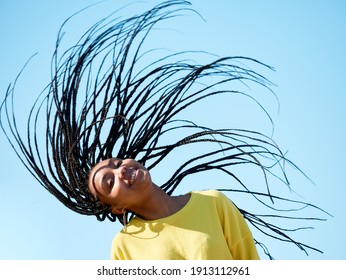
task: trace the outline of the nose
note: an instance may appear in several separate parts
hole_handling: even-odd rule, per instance
[[[127,170],[126,166],[122,166],[118,168],[117,173],[118,173],[118,177],[121,179],[125,179]]]

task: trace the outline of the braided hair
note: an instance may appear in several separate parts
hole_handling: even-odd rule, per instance
[[[134,158],[149,170],[153,170],[176,151],[182,151],[179,157],[183,161],[160,187],[170,195],[176,190],[182,180],[192,175],[210,171],[223,173],[237,183],[230,186],[219,190],[247,194],[272,211],[282,211],[273,207],[274,201],[283,201],[292,204],[292,208],[316,207],[306,203],[271,194],[270,182],[272,177],[290,189],[285,169],[287,163],[299,170],[285,155],[271,138],[258,131],[232,128],[215,129],[200,125],[190,119],[181,117],[190,107],[204,100],[211,100],[218,95],[240,95],[253,101],[271,118],[260,102],[244,89],[243,85],[255,85],[271,92],[271,82],[253,68],[273,69],[271,67],[252,58],[239,56],[217,57],[201,52],[186,51],[164,55],[153,59],[158,50],[145,50],[145,42],[158,24],[187,12],[195,12],[187,1],[172,0],[164,2],[139,15],[124,19],[111,15],[94,24],[75,44],[60,55],[60,47],[65,22],[59,31],[52,60],[52,80],[37,98],[28,115],[27,133],[23,136],[17,126],[14,102],[15,84],[9,86],[1,106],[1,127],[12,147],[21,161],[38,182],[68,208],[83,215],[95,215],[99,221],[107,220],[124,222],[89,193],[88,184],[89,172],[95,164],[108,158]],[[269,217],[294,218],[289,216],[271,215],[259,215],[239,208],[246,219],[259,231],[273,238],[287,242],[292,242],[305,252],[309,249],[320,251],[289,236],[289,229],[277,226],[270,221]],[[255,166],[262,174],[264,190],[247,185],[235,171],[237,166]],[[203,54],[210,60],[206,63],[200,64],[190,59],[196,54]],[[263,247],[266,254],[271,257],[265,246],[256,239],[256,243]],[[198,154],[188,153],[197,146]],[[44,138],[40,133],[44,127]]]

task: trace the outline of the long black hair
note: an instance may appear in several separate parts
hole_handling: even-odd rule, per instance
[[[179,117],[195,104],[204,100],[212,101],[216,95],[240,95],[255,103],[271,118],[260,102],[249,93],[243,85],[256,85],[275,95],[271,90],[271,82],[254,69],[272,69],[271,67],[252,58],[238,56],[218,57],[201,52],[210,62],[201,64],[192,59],[197,52],[187,51],[162,55],[154,59],[159,52],[154,49],[146,50],[144,46],[148,37],[158,24],[188,12],[195,12],[187,1],[172,0],[164,2],[141,14],[123,20],[114,14],[95,23],[80,39],[76,44],[60,54],[64,23],[58,35],[52,61],[52,80],[36,100],[28,116],[27,133],[22,135],[17,125],[14,101],[15,83],[8,88],[5,99],[1,105],[1,127],[17,155],[38,182],[68,208],[83,215],[94,215],[102,221],[108,218],[113,222],[118,218],[91,195],[88,189],[88,178],[91,168],[97,163],[108,158],[134,158],[152,171],[174,152],[179,151],[181,163],[160,187],[171,195],[183,180],[191,175],[212,170],[228,176],[237,183],[219,189],[248,195],[270,210],[271,214],[256,214],[238,207],[250,224],[264,234],[286,242],[292,242],[305,252],[309,249],[318,250],[291,238],[288,232],[296,230],[278,226],[271,222],[272,217],[287,219],[320,219],[282,215],[282,209],[274,208],[274,202],[283,201],[290,206],[289,210],[309,207],[318,208],[307,203],[271,194],[271,180],[275,178],[275,186],[279,183],[290,188],[285,169],[286,163],[298,169],[285,155],[271,138],[258,131],[235,128],[211,128],[200,125],[188,118]],[[264,188],[249,186],[236,172],[236,166],[255,166],[262,175]],[[271,258],[270,253],[254,234],[256,241]],[[198,154],[189,153],[197,146]],[[42,138],[42,126],[45,130]]]

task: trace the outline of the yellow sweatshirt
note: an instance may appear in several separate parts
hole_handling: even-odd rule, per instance
[[[123,230],[115,236],[112,244],[111,255],[111,259],[126,260],[216,260],[230,260],[235,259],[240,260],[259,259],[252,235],[246,222],[240,212],[228,198],[220,192],[213,190],[207,191],[191,192],[191,196],[187,204],[178,212],[170,216],[161,219],[150,221],[143,220],[137,217],[133,218],[127,226],[126,232]]]

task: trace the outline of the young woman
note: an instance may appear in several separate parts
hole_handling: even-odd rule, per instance
[[[273,140],[257,131],[233,128],[215,129],[200,125],[183,115],[193,106],[205,100],[210,102],[220,94],[230,99],[236,94],[256,103],[267,114],[257,99],[251,96],[244,84],[267,90],[271,84],[266,78],[252,69],[272,69],[268,66],[248,57],[226,57],[216,58],[203,52],[185,52],[162,55],[162,50],[145,49],[145,43],[158,24],[192,11],[187,1],[166,1],[143,13],[126,19],[110,16],[93,25],[74,46],[60,52],[63,28],[59,34],[52,62],[52,80],[44,92],[39,95],[28,116],[27,134],[23,137],[17,126],[17,116],[15,112],[15,83],[8,90],[4,101],[1,106],[1,126],[6,136],[22,162],[41,184],[45,188],[68,208],[83,215],[94,215],[101,221],[108,219],[114,221],[118,220],[125,225],[124,230],[114,239],[112,257],[124,259],[159,258],[254,259],[258,258],[254,243],[263,248],[265,253],[271,255],[257,237],[254,241],[244,218],[259,232],[279,240],[293,243],[303,250],[314,249],[291,238],[288,234],[291,230],[272,223],[271,217],[292,218],[283,215],[281,210],[273,207],[272,203],[283,201],[289,204],[291,209],[300,209],[311,205],[284,197],[272,195],[270,191],[270,181],[290,187],[285,172],[285,162],[290,163]],[[216,186],[218,176],[227,176],[230,182],[223,190],[247,195],[261,206],[266,206],[271,213],[259,215],[235,206],[223,194],[213,191],[191,192],[181,196],[171,195],[187,176],[206,174],[213,174]],[[156,186],[151,180],[150,172],[164,166],[171,165],[172,157],[177,164],[168,180]],[[262,185],[250,186],[237,172],[239,166],[254,167],[262,176]],[[201,55],[208,63],[197,63]],[[225,118],[226,112],[220,112],[220,118]],[[246,174],[252,174],[252,167]]]
[[[129,260],[139,259],[174,260],[182,259],[195,260],[230,259],[246,260],[259,259],[252,235],[244,219],[239,211],[227,197],[216,191],[199,191],[180,196],[170,196],[152,182],[149,171],[142,165],[132,159],[122,160],[113,158],[102,161],[95,166],[90,173],[89,186],[90,191],[102,204],[107,205],[112,213],[124,216],[124,223],[125,227],[115,238],[112,245],[111,255],[112,259]],[[136,216],[126,225],[126,211],[134,212]]]

